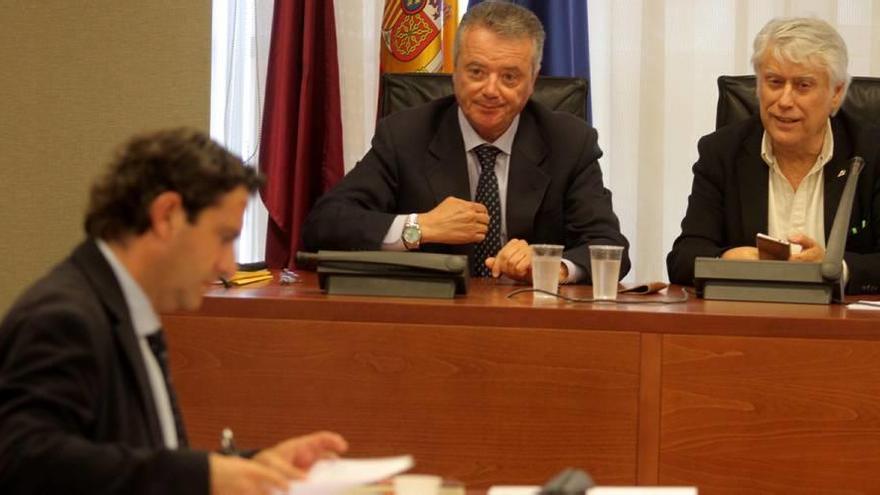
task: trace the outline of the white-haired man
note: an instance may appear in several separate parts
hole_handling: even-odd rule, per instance
[[[699,140],[699,158],[693,169],[695,179],[681,233],[666,260],[671,282],[689,285],[693,281],[695,257],[714,256],[730,259],[757,259],[756,234],[765,233],[797,245],[789,259],[798,262],[818,262],[824,258],[826,242],[846,179],[846,167],[853,156],[862,156],[866,164],[858,183],[844,259],[848,293],[877,292],[880,281],[880,183],[877,167],[880,150],[880,128],[838,110],[845,98],[849,84],[847,48],[839,33],[827,23],[815,18],[772,19],[756,36],[752,61],[756,76],[760,114],[723,128]]]

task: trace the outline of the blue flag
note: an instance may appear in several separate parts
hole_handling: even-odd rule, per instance
[[[525,7],[533,11],[543,24],[546,34],[542,64],[540,74],[554,76],[579,77],[589,80],[589,56],[587,0],[507,0],[512,3]],[[591,121],[590,100],[588,95],[586,112],[587,120]],[[469,9],[483,0],[469,0]]]

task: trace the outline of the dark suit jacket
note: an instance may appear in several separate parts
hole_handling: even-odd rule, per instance
[[[452,95],[418,107],[393,114],[379,122],[370,150],[360,163],[331,191],[319,199],[305,223],[303,238],[306,249],[379,250],[383,239],[396,214],[430,211],[448,196],[471,200],[465,150],[457,115],[458,106]],[[603,185],[598,159],[601,155],[595,130],[572,115],[556,112],[530,101],[522,112],[513,145],[508,178],[506,219],[508,237],[523,239],[530,243],[564,244],[563,256],[590,272],[588,244],[610,244],[628,247],[612,209],[611,194]],[[422,251],[469,254],[474,246],[423,245]],[[620,276],[624,276],[630,268],[628,256],[625,250]]]
[[[756,233],[767,233],[769,168],[759,155],[764,130],[759,117],[755,117],[727,126],[701,139],[698,144],[699,158],[693,168],[694,180],[686,215],[682,222],[682,231],[667,258],[669,277],[674,284],[693,284],[694,261],[697,256],[718,257],[729,248],[739,246],[754,246]],[[846,178],[839,175],[853,156],[863,156],[866,165],[860,176],[851,216],[845,255],[850,274],[846,291],[850,293],[876,293],[880,288],[880,165],[880,128],[842,113],[832,119],[834,150],[832,160],[823,168],[825,237],[827,242]]]
[[[18,300],[0,326],[0,493],[31,494],[63,493],[104,494],[209,494],[208,456],[202,452],[165,449],[144,364],[122,292],[110,267],[93,241],[86,241]]]

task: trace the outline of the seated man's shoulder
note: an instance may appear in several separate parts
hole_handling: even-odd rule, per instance
[[[423,104],[401,110],[386,116],[379,121],[378,128],[392,129],[395,133],[403,133],[417,135],[436,129],[444,118],[454,117],[456,105],[454,96],[446,96]]]
[[[751,136],[759,136],[763,134],[763,128],[759,116],[755,115],[746,119],[726,125],[700,138],[699,143],[700,150],[717,149],[738,148],[742,146],[744,140]]]
[[[103,318],[105,314],[101,302],[91,289],[86,278],[68,263],[64,263],[54,268],[25,291],[15,302],[0,325],[0,334],[22,331],[37,333],[64,334],[90,328],[98,317]],[[56,337],[63,338],[60,334]]]
[[[540,103],[531,100],[524,109],[523,112],[532,116],[535,120],[539,128],[544,129],[549,136],[555,136],[564,137],[568,139],[572,136],[586,136],[595,131],[593,127],[582,118],[566,111],[553,110]]]

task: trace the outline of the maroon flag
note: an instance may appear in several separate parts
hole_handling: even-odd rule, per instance
[[[267,176],[267,183],[260,192],[269,214],[266,249],[266,262],[274,268],[293,266],[295,252],[300,248],[302,224],[316,199],[334,185],[344,175],[339,79],[333,1],[293,0],[275,1],[268,67],[259,161],[261,171]]]

